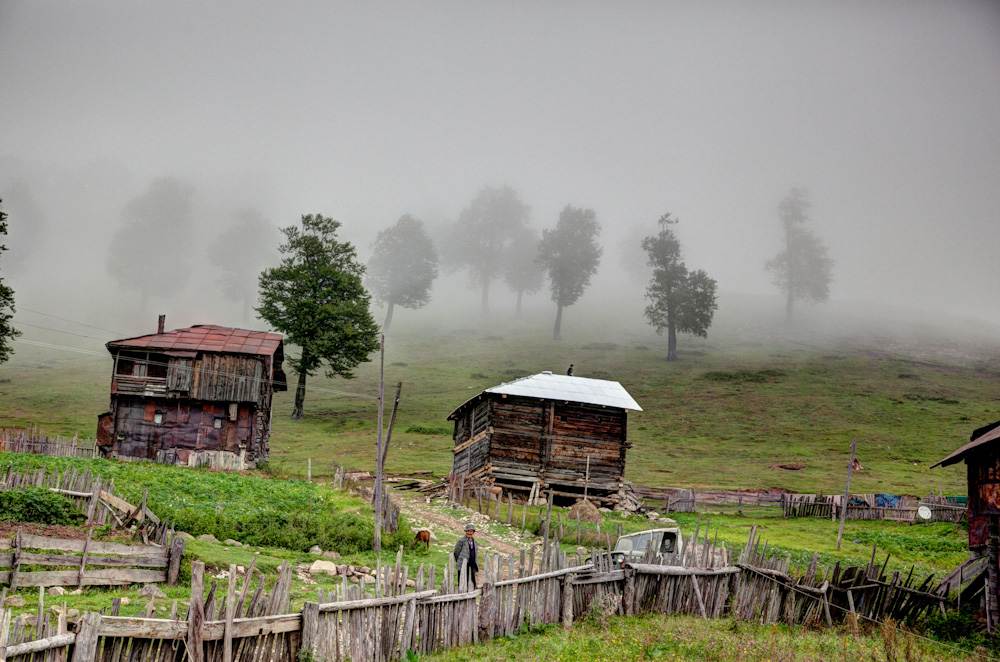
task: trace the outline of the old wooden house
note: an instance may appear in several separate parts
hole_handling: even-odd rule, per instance
[[[1000,421],[974,430],[969,442],[932,466],[948,466],[965,460],[967,467],[968,511],[968,527],[970,558],[987,558],[987,576],[989,589],[986,595],[991,630],[996,627],[1000,618],[1000,548]]]
[[[642,409],[618,382],[555,374],[547,371],[487,389],[455,409],[447,418],[454,421],[453,478],[483,481],[526,496],[536,496],[542,491],[551,491],[562,501],[575,500],[584,494],[601,504],[616,505],[624,498],[624,476],[627,444],[627,411]]]
[[[100,450],[106,456],[152,460],[165,463],[233,469],[252,467],[268,458],[272,392],[286,390],[286,379],[282,370],[283,346],[280,334],[207,325],[164,331],[162,315],[157,334],[111,341],[106,346],[114,358],[109,411],[99,416],[97,437]]]

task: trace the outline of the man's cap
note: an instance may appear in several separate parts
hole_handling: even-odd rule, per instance
[[[465,531],[475,531],[476,529],[475,525],[474,524],[470,522],[465,525]]]

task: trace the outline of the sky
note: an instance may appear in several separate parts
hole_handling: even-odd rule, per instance
[[[835,263],[830,299],[1000,321],[1000,2],[977,1],[570,2],[214,2],[0,0],[0,194],[12,226],[0,273],[16,286],[20,308],[119,315],[127,297],[109,297],[108,252],[124,206],[158,177],[177,177],[197,191],[196,227],[189,239],[202,264],[186,295],[216,296],[209,243],[227,229],[236,208],[255,208],[279,227],[296,223],[302,213],[319,213],[337,218],[364,258],[376,233],[407,212],[436,227],[454,221],[481,187],[511,185],[531,208],[533,226],[552,227],[566,204],[596,210],[606,250],[595,293],[626,287],[616,241],[640,225],[652,234],[662,213],[672,212],[688,266],[706,270],[728,296],[776,293],[762,264],[782,248],[776,206],[795,186],[809,190],[811,228],[828,246]],[[478,306],[478,293],[468,290],[469,307]]]

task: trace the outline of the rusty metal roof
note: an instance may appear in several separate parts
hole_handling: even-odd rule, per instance
[[[962,461],[968,452],[990,442],[1000,439],[1000,427],[996,427],[991,431],[980,436],[951,453],[950,455],[938,462],[932,465],[931,468],[939,466],[948,466]]]
[[[548,371],[522,378],[487,389],[482,393],[491,393],[598,405],[642,411],[641,407],[622,386],[619,382],[565,375],[557,375]],[[450,413],[448,419],[452,419],[471,399]]]
[[[197,325],[189,328],[177,329],[159,334],[154,334],[108,342],[106,347],[141,349],[168,352],[207,352],[245,354],[269,356],[282,352],[282,334],[224,327],[213,325]]]

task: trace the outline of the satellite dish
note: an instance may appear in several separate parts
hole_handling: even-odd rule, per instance
[[[922,505],[918,507],[917,512],[918,517],[923,520],[930,520],[932,516],[931,509],[926,506]]]

